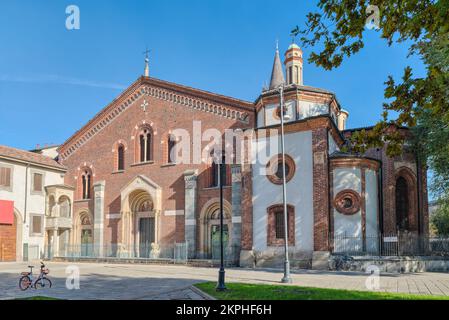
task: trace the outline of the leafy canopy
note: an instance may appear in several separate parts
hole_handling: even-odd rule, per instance
[[[405,68],[402,78],[398,81],[389,76],[385,83],[384,96],[388,102],[383,103],[383,111],[381,119],[372,129],[355,132],[351,138],[351,151],[362,153],[372,147],[381,147],[387,144],[387,152],[390,157],[401,153],[404,145],[404,136],[391,128],[410,127],[414,135],[414,147],[420,158],[434,170],[434,190],[441,193],[449,191],[449,0],[417,0],[389,1],[375,0],[370,1],[360,0],[319,0],[317,12],[308,13],[305,29],[295,28],[291,34],[301,36],[302,46],[314,47],[308,61],[329,70],[339,67],[344,59],[360,51],[364,46],[363,37],[365,32],[373,32],[365,27],[378,9],[378,28],[381,38],[385,39],[389,46],[406,41],[411,42],[409,54],[419,54],[427,68],[426,77],[420,78],[414,77],[411,66]],[[389,119],[390,111],[397,112],[397,118]]]

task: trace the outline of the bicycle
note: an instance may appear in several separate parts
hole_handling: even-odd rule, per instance
[[[351,265],[354,260],[354,258],[348,255],[344,254],[345,255],[338,255],[334,256],[333,265],[333,269],[337,271],[342,271],[340,270],[348,271],[351,269]]]
[[[50,288],[52,287],[52,283],[50,279],[45,276],[49,273],[49,269],[45,267],[44,263],[42,262],[41,261],[40,272],[40,273],[37,279],[36,279],[33,284],[33,270],[34,266],[27,266],[30,268],[30,272],[22,272],[21,274],[22,276],[19,280],[19,288],[23,291],[27,290],[30,287],[34,287],[35,289],[42,288]]]

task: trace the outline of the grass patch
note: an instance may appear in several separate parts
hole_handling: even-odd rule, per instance
[[[18,298],[14,300],[59,300],[61,299],[49,297],[43,296],[32,296],[34,297]]]
[[[195,286],[204,292],[220,300],[449,300],[449,297],[443,296],[417,295],[394,293],[373,292],[365,291],[355,291],[336,289],[331,289],[285,285],[244,284],[242,283],[226,283],[228,291],[222,292],[216,292],[216,283],[213,282],[197,283]]]

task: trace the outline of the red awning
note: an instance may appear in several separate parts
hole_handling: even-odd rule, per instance
[[[4,200],[0,200],[0,224],[6,224],[10,225],[14,224],[14,202],[12,201]]]

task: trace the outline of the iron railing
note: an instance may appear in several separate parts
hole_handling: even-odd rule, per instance
[[[159,260],[169,260],[174,263],[185,263],[192,258],[188,254],[188,245],[186,241],[181,243],[150,245],[134,245],[126,246],[119,244],[110,244],[101,246],[94,244],[66,245],[60,247],[56,253],[51,246],[47,246],[45,253],[47,259],[58,258],[81,258],[102,259],[106,258],[115,259],[134,259]],[[240,246],[236,245],[227,245],[224,249],[224,262],[226,266],[237,265],[240,255]],[[215,263],[220,263],[220,244],[213,244],[209,253],[194,258],[198,260],[211,260]]]
[[[329,241],[332,253],[337,254],[341,254],[353,256],[362,256],[366,255],[373,256],[449,256],[449,236],[443,237],[437,237],[426,235],[420,235],[414,232],[398,232],[396,233],[391,233],[367,235],[363,238],[362,236],[350,236],[346,234],[331,234]]]
[[[240,246],[236,245],[227,245],[224,249],[224,264],[227,266],[235,265],[239,263],[238,262],[240,258],[240,250],[241,250]],[[221,248],[219,243],[217,243],[212,245],[210,259],[217,263],[220,261],[221,257]]]
[[[110,244],[101,246],[93,244],[67,245],[55,252],[49,248],[46,253],[47,258],[59,257],[60,258],[102,258],[125,259],[139,259],[162,260],[170,260],[176,263],[187,263],[187,243],[184,243],[137,245],[131,245],[127,246],[119,244]]]

